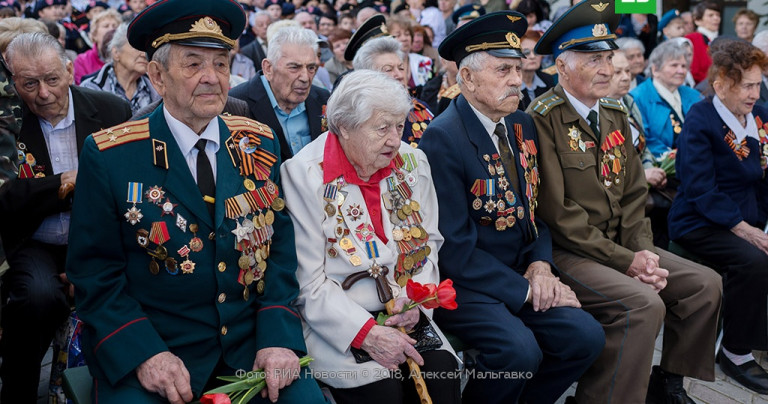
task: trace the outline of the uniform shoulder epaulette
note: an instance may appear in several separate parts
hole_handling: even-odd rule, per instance
[[[557,74],[556,65],[552,65],[544,69],[541,69],[541,71],[552,76],[554,76]]]
[[[219,116],[231,131],[245,131],[254,132],[261,136],[265,137],[269,139],[273,139],[272,129],[267,125],[249,118],[224,114]]]
[[[103,151],[116,146],[132,142],[149,138],[149,129],[148,118],[135,121],[130,121],[93,133],[92,135],[99,150]]]
[[[623,104],[618,100],[617,99],[609,98],[605,97],[607,98],[601,98],[599,102],[601,106],[612,109],[618,110],[622,112],[627,113],[627,111]]]
[[[438,95],[438,97],[442,98],[453,99],[458,96],[461,92],[460,88],[459,88],[458,84],[455,84],[445,89],[441,89]]]
[[[564,103],[564,99],[560,97],[555,94],[553,94],[537,101],[532,110],[543,116],[546,116],[550,112],[552,108],[563,103]]]

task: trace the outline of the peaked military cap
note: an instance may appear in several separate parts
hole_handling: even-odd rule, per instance
[[[66,5],[66,0],[37,0],[37,1],[34,6],[34,12],[37,13],[41,10],[47,7],[57,5]]]
[[[458,64],[469,54],[480,51],[485,51],[496,57],[526,58],[522,52],[520,39],[526,32],[528,25],[525,16],[515,11],[500,11],[481,16],[457,28],[443,40],[438,49],[440,56],[449,61],[454,61]]]
[[[365,42],[376,37],[385,36],[389,35],[386,25],[386,19],[384,15],[380,14],[376,14],[367,19],[355,32],[350,39],[345,50],[344,57],[346,61],[352,61],[356,53]]]
[[[245,12],[238,2],[231,0],[161,0],[142,10],[133,20],[128,27],[128,41],[135,49],[146,52],[149,59],[159,47],[166,43],[172,43],[190,46],[230,49],[234,47],[236,40],[243,31],[246,21]]]
[[[103,1],[95,1],[91,0],[87,5],[85,9],[86,13],[90,11],[94,8],[96,7],[100,7],[104,9],[105,10],[110,8],[110,5]]]
[[[536,45],[534,52],[540,55],[547,55],[552,54],[555,58],[565,50],[570,50],[584,52],[593,52],[619,49],[615,43],[616,35],[613,33],[619,24],[620,16],[615,13],[615,4],[613,0],[584,0],[571,8],[553,23],[540,39]]]
[[[679,10],[675,9],[672,9],[665,13],[659,21],[658,24],[658,28],[657,26],[658,31],[662,31],[671,21],[677,18],[680,18],[680,14]]]
[[[484,7],[480,5],[474,4],[469,4],[459,8],[453,12],[451,18],[454,24],[458,24],[459,20],[470,20],[485,15],[486,11]]]

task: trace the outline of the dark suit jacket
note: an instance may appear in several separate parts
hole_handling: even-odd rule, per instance
[[[489,172],[486,156],[497,154],[495,145],[463,95],[453,100],[447,109],[429,124],[418,146],[428,157],[439,204],[439,230],[446,240],[439,252],[439,265],[442,279],[453,279],[457,294],[457,302],[491,303],[502,302],[513,312],[519,311],[524,304],[529,283],[523,276],[529,264],[536,261],[548,261],[552,266],[550,233],[546,225],[539,219],[535,219],[538,238],[532,224],[529,199],[526,195],[526,170],[521,166],[520,151],[513,127],[520,123],[524,140],[536,145],[538,141],[532,119],[520,110],[505,118],[515,162],[520,193],[516,192],[514,200],[504,197],[505,191],[501,190],[489,198],[497,202],[504,200],[505,209],[512,209],[514,224],[500,232],[495,228],[498,210],[473,209],[473,200],[477,198],[472,191],[477,181],[493,180],[496,185],[500,177]],[[489,199],[484,192],[479,197],[484,207]],[[527,165],[529,171],[536,167],[536,159]],[[509,180],[509,172],[504,172],[503,177]],[[531,194],[537,194],[533,187]],[[536,150],[531,150],[534,157]]]
[[[253,119],[265,124],[274,130],[280,143],[281,158],[284,161],[292,157],[293,153],[286,136],[275,114],[268,95],[261,81],[262,72],[258,72],[252,79],[230,90],[230,96],[246,101],[249,106]],[[308,97],[305,101],[306,111],[309,122],[310,134],[312,141],[323,132],[321,123],[323,114],[323,108],[331,94],[325,89],[312,85]]]
[[[553,76],[539,71],[534,73],[545,83],[546,87],[539,87],[534,90],[535,97],[538,97],[544,93],[551,88],[553,88],[556,84]],[[527,91],[522,90],[523,97],[519,106],[518,105],[518,110],[522,111],[526,110],[532,101]]]
[[[243,55],[251,59],[252,60],[257,71],[261,69],[262,60],[266,58],[266,52],[257,39],[255,39],[246,45],[241,47],[240,52]]]
[[[64,200],[58,199],[58,190],[61,184],[61,174],[54,175],[49,156],[47,145],[36,115],[24,106],[23,111],[23,123],[18,141],[24,144],[27,152],[32,154],[36,161],[34,172],[40,172],[46,176],[39,178],[19,178],[7,184],[0,192],[0,215],[3,219],[0,223],[0,230],[5,248],[8,254],[34,233],[46,216],[71,210],[71,197]],[[86,139],[92,133],[128,120],[131,115],[130,103],[110,93],[71,86],[72,100],[74,107],[77,145],[78,155]],[[87,170],[89,167],[79,167],[79,170]]]
[[[768,102],[768,87],[766,87],[766,85],[764,81],[762,81],[760,87],[760,97],[758,101],[759,104],[766,106]]]

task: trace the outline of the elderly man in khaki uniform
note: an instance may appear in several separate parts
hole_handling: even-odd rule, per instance
[[[554,244],[553,259],[561,272],[562,280],[575,291],[584,308],[602,324],[606,335],[606,344],[603,353],[579,381],[575,401],[585,403],[644,403],[666,403],[693,403],[682,387],[683,376],[714,380],[714,350],[717,320],[721,297],[721,280],[714,271],[654,247],[650,223],[643,215],[647,189],[641,163],[633,148],[631,131],[624,109],[618,101],[606,98],[614,71],[611,60],[616,46],[612,32],[618,24],[613,2],[586,0],[576,5],[552,25],[537,44],[535,53],[555,55],[560,84],[535,100],[529,108],[540,138],[541,185],[537,212],[550,228]],[[665,327],[661,364],[651,369],[655,339],[663,323]]]

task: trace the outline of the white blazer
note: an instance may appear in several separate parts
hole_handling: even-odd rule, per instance
[[[370,277],[360,280],[347,290],[343,290],[341,284],[348,275],[368,268],[372,262],[365,253],[365,244],[354,236],[354,229],[362,223],[371,223],[365,203],[358,186],[349,183],[341,189],[347,193],[341,209],[346,226],[352,232],[349,236],[363,262],[358,266],[353,266],[344,252],[334,243],[338,256],[332,257],[327,253],[332,244],[327,239],[340,238],[335,235],[337,216],[328,217],[325,212],[323,173],[321,166],[327,132],[308,145],[281,166],[282,182],[287,208],[293,221],[298,262],[297,276],[300,286],[300,292],[296,304],[302,317],[304,335],[309,355],[315,359],[310,365],[317,379],[335,388],[350,388],[360,386],[389,377],[388,371],[374,360],[358,365],[350,350],[351,343],[364,324],[372,317],[370,312],[384,310],[384,304],[379,301],[374,280]],[[413,279],[421,283],[439,283],[438,251],[444,240],[438,230],[438,203],[427,158],[423,152],[402,142],[400,154],[413,153],[416,157],[419,165],[413,172],[419,181],[413,186],[413,199],[421,204],[422,227],[428,232],[431,252],[424,267]],[[400,288],[393,279],[398,256],[397,244],[392,237],[392,226],[382,202],[383,225],[389,240],[386,245],[374,234],[380,256],[375,262],[390,269],[387,278],[395,297],[406,296],[404,287]],[[352,205],[359,205],[364,212],[362,218],[355,220],[345,212]],[[443,349],[453,351],[444,335],[435,327],[443,340]],[[380,182],[381,191],[387,192],[386,178]],[[432,310],[422,310],[431,318]]]

